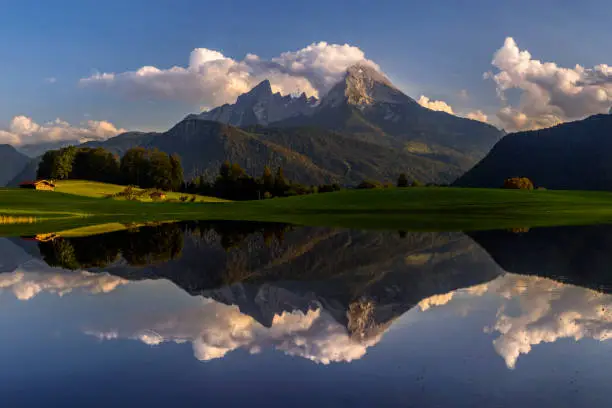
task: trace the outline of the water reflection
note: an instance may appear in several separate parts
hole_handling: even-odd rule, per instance
[[[491,349],[513,370],[537,346],[567,339],[603,342],[612,336],[612,298],[607,271],[612,262],[607,239],[609,227],[580,227],[514,232],[510,231],[475,233],[399,233],[353,231],[325,228],[301,228],[279,225],[223,223],[182,223],[158,225],[81,238],[58,238],[42,242],[0,238],[0,291],[12,293],[19,301],[30,301],[44,293],[66,302],[74,302],[74,324],[79,332],[107,343],[124,339],[136,340],[152,346],[164,347],[166,343],[191,343],[195,358],[204,361],[217,360],[240,348],[254,355],[270,349],[323,364],[355,361],[365,357],[369,349],[379,347],[390,330],[401,331],[406,337],[420,322],[439,321],[442,328],[449,323],[441,317],[452,311],[455,320],[476,322],[482,336],[490,338]],[[83,300],[112,294],[123,307],[110,307],[110,302]],[[89,304],[87,311],[79,314],[79,302]],[[55,316],[65,324],[68,316]],[[443,345],[448,346],[454,339],[446,338]]]

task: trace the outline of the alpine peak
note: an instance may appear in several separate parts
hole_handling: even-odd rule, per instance
[[[321,106],[337,106],[343,103],[359,106],[366,106],[378,103],[405,104],[415,102],[404,94],[392,84],[390,80],[373,66],[367,63],[361,62],[348,68],[342,80],[332,88],[328,94],[322,99]]]

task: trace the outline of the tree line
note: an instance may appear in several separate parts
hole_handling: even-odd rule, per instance
[[[129,149],[121,159],[104,148],[70,147],[49,151],[44,154],[37,170],[37,179],[48,179],[59,180],[76,179],[137,186],[145,189],[154,188],[170,191],[179,191],[184,185],[182,164],[177,154],[170,155],[156,149],[148,149],[137,147]]]
[[[285,177],[283,168],[279,166],[274,171],[268,166],[264,166],[262,174],[258,177],[250,176],[239,164],[226,161],[220,165],[218,174],[213,181],[204,176],[197,177],[188,182],[184,181],[180,157],[175,154],[170,155],[157,149],[148,149],[141,147],[130,148],[121,158],[102,147],[95,148],[70,146],[56,150],[49,151],[44,154],[37,170],[37,179],[65,180],[70,179],[86,180],[140,187],[144,189],[156,189],[217,197],[232,200],[251,200],[330,192],[342,190],[338,183],[323,184],[313,186],[293,182]],[[361,189],[386,188],[395,186],[390,182],[382,183],[378,181],[365,180],[355,187]],[[395,185],[399,187],[422,186],[416,179],[411,180],[403,173],[399,175]]]
[[[336,191],[341,189],[340,184],[327,184],[316,186],[311,186],[293,182],[286,178],[282,167],[279,167],[273,172],[269,166],[265,166],[260,177],[249,176],[244,169],[237,163],[226,161],[220,166],[218,176],[212,181],[203,176],[198,177],[185,185],[184,193],[207,195],[232,200],[251,200],[298,195]]]

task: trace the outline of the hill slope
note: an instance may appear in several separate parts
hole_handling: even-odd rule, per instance
[[[18,152],[15,148],[9,145],[4,144],[0,146],[0,186],[4,186],[20,172],[21,172],[28,162],[29,158],[23,154]]]
[[[496,144],[489,154],[472,169],[454,183],[463,187],[500,187],[506,178],[518,176],[528,177],[538,186],[554,189],[606,190],[612,189],[612,162],[610,152],[612,148],[612,115],[596,115],[583,120],[564,124],[547,129],[509,134]]]

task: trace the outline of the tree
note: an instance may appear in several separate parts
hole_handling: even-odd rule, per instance
[[[279,166],[276,173],[274,183],[274,187],[275,193],[274,195],[278,196],[282,196],[289,190],[290,186],[286,179],[285,180],[284,172],[281,166]]]
[[[397,187],[403,188],[404,187],[408,187],[408,181],[407,177],[405,173],[401,173],[398,178],[397,183]]]
[[[172,180],[173,176],[173,169],[169,155],[156,149],[148,152],[148,169],[146,181],[139,186],[146,188],[157,188],[168,191],[168,190],[172,190],[173,184]]]
[[[56,158],[59,154],[59,150],[52,150],[46,152],[43,156],[37,170],[37,179],[47,179],[51,178],[51,175],[55,164]]]
[[[261,182],[264,190],[265,191],[269,192],[273,190],[274,186],[274,177],[271,170],[269,166],[264,166]]]
[[[224,161],[220,168],[219,173],[219,175],[221,178],[226,180],[230,178],[231,170],[231,166],[230,162],[226,160],[227,161]]]
[[[422,183],[419,181],[415,179],[414,179],[411,184],[411,187],[422,187]]]
[[[144,180],[146,175],[148,162],[147,157],[147,150],[141,147],[136,147],[128,150],[121,159],[120,166],[120,172],[123,183],[127,184],[140,186],[142,180]]]
[[[231,165],[230,172],[230,180],[235,181],[245,176],[246,172],[241,167],[238,163],[234,163]]]
[[[77,152],[77,150],[74,146],[70,146],[59,150],[59,154],[55,156],[55,158],[50,176],[51,179],[61,180],[70,178],[70,174],[72,173],[74,159]]]
[[[179,191],[181,187],[184,182],[183,174],[183,170],[180,158],[176,153],[170,156],[171,169],[172,179],[172,190]]]
[[[77,179],[117,183],[119,176],[119,165],[114,155],[108,151],[102,148],[79,148],[76,152],[74,158],[72,171],[70,175],[70,179]]]

